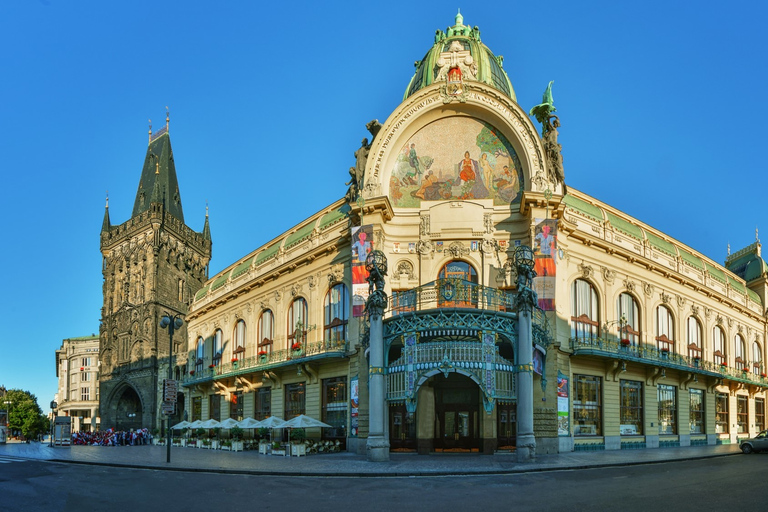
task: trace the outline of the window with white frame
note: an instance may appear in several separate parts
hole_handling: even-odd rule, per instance
[[[581,341],[585,340],[590,341],[597,339],[599,335],[599,324],[598,303],[597,294],[593,286],[587,281],[578,278],[572,285],[571,296],[572,315],[571,320],[571,337]]]
[[[657,387],[658,401],[658,422],[660,435],[677,433],[677,415],[676,394],[677,388],[673,386],[659,384]]]
[[[81,380],[81,382],[90,382],[91,380],[91,372],[83,371],[85,372],[80,372]]]
[[[657,348],[662,352],[674,352],[674,320],[672,314],[668,308],[663,305],[658,305],[656,312],[656,334]]]
[[[741,395],[737,395],[737,433],[741,434],[748,433],[749,429],[748,418],[748,404],[749,400],[747,396]]]
[[[696,389],[689,389],[690,403],[690,414],[689,418],[690,424],[690,434],[703,434],[704,432],[705,411],[704,390]]]
[[[715,418],[716,433],[721,434],[729,433],[729,395],[724,393],[716,393],[715,398],[716,415]]]
[[[688,356],[695,359],[700,359],[702,351],[702,332],[701,325],[695,317],[691,316],[687,318],[686,327],[686,336],[688,351]]]
[[[628,293],[621,293],[618,300],[619,335],[622,345],[638,346],[640,338],[640,325],[639,310],[637,302],[633,296]]]
[[[81,400],[85,401],[90,400],[90,388],[88,387],[81,387]]]
[[[725,348],[725,336],[723,330],[718,326],[713,327],[713,363],[720,365],[727,363],[727,356]]]
[[[346,342],[348,318],[348,300],[347,289],[344,284],[335,284],[328,292],[325,297],[324,314],[324,319],[325,323],[324,334],[325,342],[334,345]]]

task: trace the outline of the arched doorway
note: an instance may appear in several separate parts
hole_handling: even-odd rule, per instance
[[[440,374],[431,378],[434,391],[435,410],[433,443],[436,452],[478,452],[482,450],[480,415],[481,392],[477,384],[468,377],[453,371],[446,375]]]
[[[143,427],[142,407],[140,398],[134,389],[130,387],[126,387],[122,393],[117,403],[115,425],[116,430],[121,431],[137,430]]]

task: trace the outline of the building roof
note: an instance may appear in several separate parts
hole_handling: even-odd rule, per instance
[[[420,61],[415,62],[416,70],[404,94],[404,100],[419,90],[436,82],[444,77],[449,68],[458,67],[464,71],[471,70],[475,76],[463,72],[463,79],[467,81],[477,80],[493,87],[512,99],[516,101],[516,95],[507,74],[502,67],[503,57],[494,55],[492,51],[480,41],[480,28],[464,25],[462,16],[459,12],[456,16],[454,26],[448,27],[445,31],[437,30],[435,36],[435,41],[433,46]],[[452,52],[454,56],[453,61],[448,57]],[[467,50],[471,58],[466,58]]]
[[[158,202],[163,204],[166,211],[184,223],[184,219],[173,154],[167,126],[151,136],[147,151],[133,210],[132,218],[148,210],[151,202]]]
[[[725,264],[726,268],[746,281],[749,282],[768,273],[768,265],[761,256],[761,245],[758,239],[756,242],[745,248],[727,257]]]

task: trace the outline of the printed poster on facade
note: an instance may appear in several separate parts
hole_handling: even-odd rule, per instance
[[[537,218],[534,239],[534,255],[536,276],[533,280],[533,287],[538,297],[538,305],[544,311],[554,311],[555,307],[556,266],[555,262],[556,246],[556,233],[557,221],[553,219],[543,220]]]
[[[368,255],[373,249],[373,225],[366,225],[359,227],[354,227],[351,229],[352,239],[352,311],[354,317],[358,317],[363,316],[365,309],[365,304],[368,297],[369,290],[369,286],[367,281],[368,273],[365,268],[365,262]]]
[[[350,380],[350,405],[351,427],[350,434],[352,437],[356,437],[359,429],[359,381],[357,376]]]
[[[568,377],[559,371],[558,370],[557,383],[557,400],[558,422],[558,436],[570,436],[569,413],[569,392]]]

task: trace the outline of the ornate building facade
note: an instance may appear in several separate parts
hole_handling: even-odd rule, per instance
[[[162,379],[166,377],[170,358],[168,333],[159,327],[160,318],[165,314],[185,316],[193,296],[206,280],[211,252],[211,240],[207,214],[202,232],[196,232],[185,224],[174,160],[167,124],[155,134],[150,131],[148,147],[131,218],[123,224],[112,226],[107,203],[101,234],[102,269],[104,280],[99,343],[101,363],[100,380],[100,407],[102,428],[124,430],[161,426]],[[185,339],[186,327],[182,326],[177,339]],[[172,420],[183,416],[183,409],[178,408]]]
[[[719,264],[674,239],[566,184],[551,87],[530,111],[519,105],[501,59],[482,43],[479,28],[466,25],[459,14],[454,25],[436,33],[434,43],[418,64],[401,103],[383,123],[369,122],[370,135],[356,152],[347,194],[206,280],[205,270],[210,254],[210,233],[196,234],[183,225],[173,174],[167,173],[158,192],[154,157],[168,154],[152,141],[142,177],[133,219],[112,229],[107,216],[102,234],[105,284],[102,335],[102,425],[114,424],[128,407],[140,402],[143,413],[157,415],[158,371],[165,353],[157,339],[157,320],[164,311],[186,313],[186,351],[177,358],[188,420],[309,415],[331,426],[307,430],[309,436],[338,442],[347,449],[364,453],[383,423],[384,451],[491,453],[516,450],[525,461],[539,453],[589,449],[629,449],[733,442],[765,428],[766,375],[765,352],[768,273],[759,241]],[[389,262],[383,288],[388,296],[380,331],[366,314],[366,300],[375,286],[367,283],[367,258],[379,250]],[[383,400],[372,393],[372,384],[384,380]],[[194,292],[187,312],[184,296]]]
[[[56,396],[56,401],[58,405],[57,414],[72,417],[72,431],[94,431],[99,430],[99,368],[99,337],[95,335],[63,339],[61,347],[56,351],[56,375],[58,379],[58,390]]]

